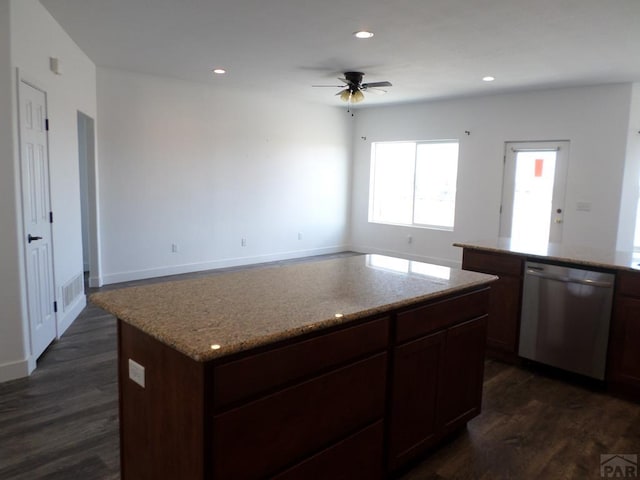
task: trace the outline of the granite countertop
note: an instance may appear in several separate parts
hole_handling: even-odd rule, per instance
[[[198,361],[205,361],[372,315],[492,282],[495,276],[379,255],[361,255],[314,262],[249,270],[102,292],[91,295],[91,301],[128,323]]]
[[[524,242],[516,242],[509,238],[497,238],[475,241],[454,243],[454,246],[472,249],[518,254],[533,259],[540,259],[557,261],[592,267],[617,270],[640,271],[640,254],[629,252],[599,249],[582,246],[568,245],[556,243],[533,244]]]

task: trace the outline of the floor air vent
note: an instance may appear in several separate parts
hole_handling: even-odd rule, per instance
[[[65,285],[62,288],[63,310],[67,311],[67,308],[74,304],[78,297],[84,294],[84,279],[83,275],[78,275]]]

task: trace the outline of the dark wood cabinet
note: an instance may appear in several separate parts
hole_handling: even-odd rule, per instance
[[[438,416],[445,434],[455,430],[480,413],[481,408],[484,367],[485,343],[487,328],[487,316],[485,315],[448,329],[446,334],[443,364],[441,372],[438,405]]]
[[[609,388],[612,392],[621,394],[640,401],[640,273],[626,272],[619,272],[616,281],[616,291],[610,333],[607,379]]]
[[[487,328],[487,355],[507,361],[514,362],[517,358],[519,338],[519,331],[524,259],[521,256],[503,253],[482,251],[466,248],[463,251],[462,269],[497,275],[499,279],[491,285],[489,316]]]
[[[300,472],[326,472],[330,478],[343,478],[337,472],[351,472],[357,467],[373,479],[382,477],[384,437],[383,424],[386,400],[390,317],[365,319],[357,324],[336,329],[218,361],[198,362],[176,351],[119,319],[119,364],[122,470],[123,480],[194,479],[231,479],[296,478]],[[145,387],[140,386],[129,378],[129,358],[145,366]],[[314,475],[305,478],[328,478]]]
[[[396,348],[394,366],[392,375],[393,381],[391,405],[393,406],[390,417],[388,462],[391,470],[397,469],[432,446],[438,439],[437,413],[438,387],[444,356],[445,332],[440,332],[408,343]]]
[[[316,479],[380,479],[388,477],[440,441],[446,435],[480,412],[489,287],[482,285],[361,319],[356,322],[201,363],[183,354],[119,319],[119,365],[122,473],[123,480],[157,480],[170,479],[197,480],[272,479],[279,480]],[[144,367],[144,387],[130,377],[130,359]]]
[[[377,480],[383,478],[383,446],[380,440],[384,431],[383,422],[379,421],[369,427],[364,429],[279,474],[272,478],[272,480],[352,480],[356,479]]]
[[[487,356],[510,362],[517,363],[519,359],[518,355],[521,305],[525,261],[529,259],[545,261],[539,256],[529,256],[506,251],[486,250],[463,246],[463,269],[496,275],[500,278],[491,284],[486,351]],[[615,291],[610,327],[605,383],[610,392],[625,396],[636,401],[640,400],[640,272],[613,266],[609,267],[616,270]],[[569,264],[569,258],[564,263]],[[558,262],[564,261],[559,257]]]
[[[467,421],[480,413],[485,352],[487,311],[489,300],[489,289],[459,296],[452,299],[399,314],[397,318],[397,345],[394,349],[389,424],[388,467],[392,471],[400,468],[432,447],[448,433],[464,425]],[[401,343],[408,337],[413,337],[407,333],[421,331],[427,335]]]
[[[212,455],[215,459],[213,471],[215,479],[261,479],[279,472],[296,460],[301,460],[381,419],[384,414],[386,379],[386,352],[311,379],[214,417]],[[382,445],[382,435],[378,440]]]
[[[186,356],[125,322],[118,320],[118,369],[119,381],[121,478],[140,480],[175,479],[197,479],[206,478],[205,466],[202,460],[202,447],[207,436],[202,414],[205,408],[205,365]],[[145,366],[144,387],[131,380],[129,374],[130,360]]]

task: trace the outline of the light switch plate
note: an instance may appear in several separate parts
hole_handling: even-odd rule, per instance
[[[592,206],[591,202],[583,201],[579,201],[576,205],[576,209],[577,211],[586,212],[590,212],[591,210],[591,206]]]
[[[145,388],[145,368],[130,358],[128,361],[129,373],[129,378],[134,382],[141,386],[143,388]]]

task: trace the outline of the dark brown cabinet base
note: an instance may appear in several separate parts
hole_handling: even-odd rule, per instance
[[[485,350],[488,291],[458,296],[455,310],[448,311],[454,307],[446,301],[398,315],[399,333],[405,316],[412,323],[418,319],[423,320],[418,324],[424,327],[432,321],[454,316],[463,322],[433,332],[425,329],[426,335],[399,345],[394,350],[391,397],[390,405],[388,462],[390,470],[398,469],[425,452],[449,433],[455,430],[480,413]]]
[[[640,273],[625,273],[618,273],[612,321],[610,334],[608,371],[607,373],[609,389],[613,392],[632,398],[640,402]]]
[[[214,459],[214,479],[256,479],[275,474],[297,461],[302,460],[360,430],[372,422],[383,417],[386,379],[386,352],[309,380],[229,411],[214,416],[213,421],[212,455]]]
[[[521,301],[524,263],[527,258],[524,254],[505,253],[464,248],[463,253],[463,269],[498,275],[499,279],[491,285],[487,340],[487,356],[511,363],[519,363],[518,350]],[[609,391],[640,402],[640,271],[616,270],[614,302],[611,320],[607,358],[606,384]]]
[[[491,357],[510,362],[517,362],[523,271],[524,262],[522,256],[474,250],[465,248],[463,252],[462,269],[498,275],[499,279],[492,284],[491,288],[487,338],[487,354]]]
[[[119,367],[122,465],[122,480],[259,479],[383,479],[424,453],[446,435],[480,412],[489,290],[484,286],[349,324],[256,350],[201,363],[191,359],[119,320]],[[129,359],[145,367],[144,388],[129,378]]]

